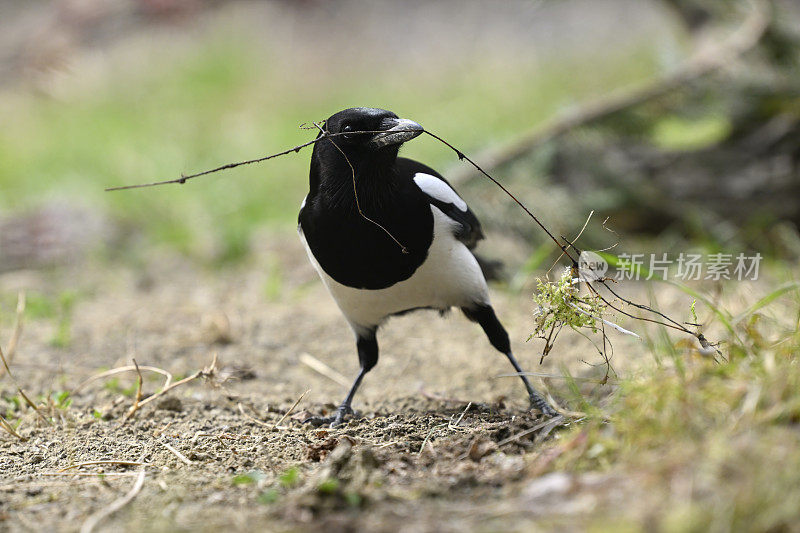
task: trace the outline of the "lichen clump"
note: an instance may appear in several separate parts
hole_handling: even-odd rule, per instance
[[[539,278],[537,282],[537,290],[534,296],[534,301],[538,306],[534,316],[536,328],[531,337],[549,338],[552,331],[567,326],[573,329],[590,328],[593,333],[597,333],[606,306],[596,294],[590,293],[581,297],[578,283],[581,281],[573,277],[572,269],[567,268],[557,282],[553,282]]]

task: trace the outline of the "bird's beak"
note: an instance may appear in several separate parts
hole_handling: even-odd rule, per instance
[[[386,118],[381,123],[381,132],[374,135],[370,142],[375,148],[382,148],[386,146],[402,144],[420,135],[424,130],[422,126],[411,120],[404,119]]]

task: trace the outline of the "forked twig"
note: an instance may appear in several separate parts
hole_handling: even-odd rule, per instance
[[[215,352],[210,366],[208,366],[183,379],[173,383],[154,394],[146,398],[140,402],[140,407],[145,405],[151,402],[175,388],[201,377],[208,378],[214,375],[217,369],[217,353]]]
[[[112,369],[91,377],[86,380],[73,389],[71,394],[79,390],[89,383],[96,380],[116,374],[129,371],[137,371],[137,390],[133,405],[123,419],[120,425],[124,425],[129,420],[134,417],[140,408],[157,399],[174,389],[198,378],[210,378],[217,372],[217,359],[218,355],[215,351],[211,364],[189,376],[176,382],[172,382],[172,375],[165,370],[159,368],[148,366],[141,366],[133,359],[134,365]],[[166,380],[161,390],[145,398],[144,399],[142,390],[143,382],[141,370],[146,370],[158,373],[166,376]]]

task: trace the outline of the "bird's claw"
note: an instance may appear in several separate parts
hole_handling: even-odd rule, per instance
[[[319,427],[327,425],[332,428],[338,426],[344,422],[345,417],[349,414],[354,414],[353,410],[348,406],[340,406],[336,411],[335,415],[326,417],[317,416],[313,416],[303,420],[304,425],[307,423],[314,427]]]
[[[546,416],[551,418],[560,415],[544,398],[537,394],[530,394],[530,410],[536,409],[542,412]]]

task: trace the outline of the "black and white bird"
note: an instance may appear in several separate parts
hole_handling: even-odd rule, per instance
[[[398,156],[399,146],[424,132],[422,126],[386,110],[370,108],[350,108],[334,114],[324,123],[326,133],[343,135],[326,137],[314,145],[310,169],[310,191],[301,205],[298,230],[310,260],[355,333],[360,370],[346,398],[333,417],[324,421],[337,426],[351,410],[351,402],[363,378],[377,364],[379,351],[375,332],[389,317],[420,309],[447,310],[456,306],[470,319],[482,327],[492,345],[507,357],[517,372],[523,372],[511,351],[508,334],[499,321],[490,303],[486,280],[472,250],[483,236],[480,223],[464,201],[440,174],[424,164]],[[550,416],[556,413],[522,374],[532,407]]]

